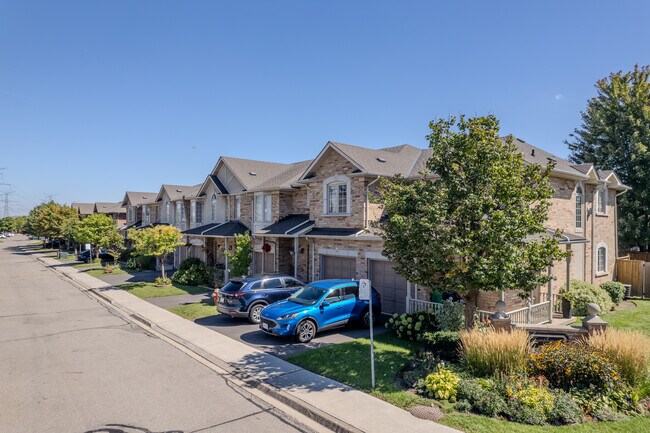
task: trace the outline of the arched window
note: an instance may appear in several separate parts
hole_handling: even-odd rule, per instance
[[[214,221],[216,220],[217,210],[217,199],[216,194],[213,193],[211,199],[211,220]]]
[[[576,213],[575,226],[577,230],[582,230],[583,226],[583,212],[584,194],[581,186],[579,184],[576,189]]]
[[[338,175],[325,180],[323,195],[325,197],[324,204],[324,213],[333,215],[350,213],[350,180],[348,177]]]
[[[607,273],[607,246],[603,243],[599,243],[597,250],[597,272],[602,273]]]
[[[170,223],[171,221],[171,209],[169,200],[166,200],[165,204],[165,208],[166,222]]]

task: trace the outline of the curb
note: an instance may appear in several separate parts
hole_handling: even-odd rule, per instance
[[[160,327],[112,299],[101,293],[101,290],[87,287],[81,282],[74,279],[72,275],[62,272],[46,263],[38,253],[34,257],[45,266],[72,283],[79,289],[96,297],[120,311],[127,317],[143,326],[161,334],[202,358],[220,368],[226,373],[221,376],[228,382],[245,392],[249,393],[242,385],[259,391],[298,412],[322,426],[337,433],[363,433],[363,431],[298,398],[292,396],[273,386],[254,378],[235,367],[180,337]],[[280,411],[283,416],[288,415]],[[266,404],[271,404],[267,400]]]

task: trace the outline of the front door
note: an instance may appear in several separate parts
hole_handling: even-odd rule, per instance
[[[585,244],[573,244],[572,247],[573,254],[571,258],[573,265],[573,279],[584,281],[585,279]]]

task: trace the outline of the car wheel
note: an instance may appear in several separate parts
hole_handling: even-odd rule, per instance
[[[362,316],[362,318],[361,323],[363,327],[368,328],[370,327],[370,314],[369,310],[365,310]],[[373,310],[373,321],[376,326],[377,320],[377,312]]]
[[[256,304],[251,307],[249,311],[248,318],[249,322],[253,324],[259,324],[261,320],[261,310],[267,306],[264,304]]]
[[[313,339],[316,333],[316,326],[313,321],[309,320],[304,320],[297,325],[296,332],[296,340],[302,343],[307,343]]]

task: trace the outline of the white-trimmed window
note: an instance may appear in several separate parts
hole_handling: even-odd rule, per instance
[[[216,194],[213,193],[211,197],[211,219],[212,221],[216,221],[217,211],[217,198]]]
[[[202,223],[202,203],[200,202],[195,202],[195,222],[198,223]]]
[[[165,214],[166,218],[165,222],[170,223],[171,223],[171,205],[168,199],[165,202]]]
[[[597,206],[596,210],[598,214],[603,214],[603,215],[607,213],[607,197],[606,190],[602,188],[601,188],[597,190],[596,196]]]
[[[239,196],[235,196],[234,201],[234,218],[236,219],[240,219],[241,217],[241,196],[237,195]]]
[[[145,225],[146,224],[150,224],[151,222],[151,217],[150,210],[149,206],[145,205],[143,207],[144,219],[143,217]]]
[[[350,213],[350,179],[345,176],[335,176],[324,181],[324,189],[323,196],[325,197],[324,204],[324,213],[333,215]]]
[[[270,223],[272,219],[272,196],[267,193],[256,193],[254,197],[254,222],[259,223]]]
[[[129,222],[132,223],[134,222],[134,216],[133,207],[129,205],[127,209],[128,219]]]
[[[182,203],[181,202],[177,202],[176,205],[174,222],[175,224],[181,222],[182,207]]]
[[[603,243],[599,243],[597,249],[597,273],[607,273],[607,245]]]
[[[576,189],[576,195],[575,202],[576,208],[575,227],[577,231],[583,231],[583,213],[584,195],[582,187],[579,184]]]

